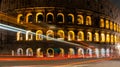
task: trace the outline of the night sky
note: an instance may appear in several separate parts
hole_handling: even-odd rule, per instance
[[[120,8],[120,0],[110,0],[111,2]]]

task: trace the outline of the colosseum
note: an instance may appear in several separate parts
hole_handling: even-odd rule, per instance
[[[93,57],[93,56],[98,57],[108,57],[112,55],[116,50],[116,45],[119,45],[120,41],[120,17],[119,13],[120,13],[119,9],[115,6],[108,0],[28,0],[1,0],[1,5],[0,9],[2,14],[6,15],[5,17],[1,17],[0,22],[1,27],[0,28],[0,53],[3,54],[9,54],[21,56],[27,56],[48,57],[63,56],[67,56],[71,57],[75,55],[76,56],[82,57],[86,56]],[[7,17],[8,21],[3,20]]]

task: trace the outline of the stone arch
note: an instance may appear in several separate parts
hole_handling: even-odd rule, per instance
[[[43,22],[44,17],[43,19],[43,13],[37,13],[36,16],[36,23],[40,23]]]
[[[74,31],[69,31],[68,34],[68,41],[72,41],[75,40],[75,35]]]
[[[84,49],[80,48],[78,50],[78,56],[84,58]]]
[[[87,41],[92,41],[92,33],[91,32],[87,32]]]
[[[96,58],[99,58],[100,54],[99,56],[99,49],[97,48],[95,48],[95,54]]]
[[[77,15],[78,18],[77,19],[78,24],[84,24],[84,22],[83,15]]]
[[[53,30],[49,30],[46,32],[47,40],[52,40],[50,39],[54,38],[54,31]]]
[[[23,23],[23,19],[20,18],[23,17],[23,14],[18,14],[17,19],[17,23],[21,23],[22,24]]]
[[[84,32],[83,31],[79,31],[77,35],[77,40],[80,41],[84,41]]]
[[[29,40],[33,40],[33,35],[31,31],[27,31],[26,34],[26,40],[31,41]]]
[[[71,57],[75,55],[75,50],[73,48],[69,48],[68,57]]]
[[[94,41],[99,42],[99,33],[97,31],[95,34]]]
[[[64,23],[65,22],[64,15],[63,13],[58,13],[57,16],[58,18],[57,19],[58,23]],[[61,18],[61,20],[58,19]],[[59,21],[58,22],[58,20],[59,20]]]
[[[72,14],[68,14],[68,19],[70,19],[72,20],[67,22],[70,22],[74,23],[74,15]],[[70,17],[72,18],[69,18]]]
[[[29,20],[29,17],[32,16],[32,13],[28,13],[26,16],[26,23],[32,23],[32,20],[33,18]]]
[[[23,32],[19,31],[17,33],[17,41],[23,40],[22,33]]]
[[[60,56],[62,56],[63,58],[64,54],[64,49],[62,48],[60,48]]]
[[[48,14],[47,12],[46,18],[46,22],[50,23],[54,22],[54,14],[49,12]]]
[[[103,48],[101,48],[101,57],[105,57],[105,49]]]
[[[108,47],[106,50],[106,57],[110,57],[110,49]]]
[[[27,48],[26,51],[26,56],[33,56],[33,49],[31,48]]]
[[[36,40],[43,40],[43,35],[42,37],[43,33],[42,30],[38,30],[37,32],[36,30]]]
[[[58,39],[63,40],[64,40],[65,36],[64,31],[62,30],[58,30],[57,34],[58,38]]]
[[[43,57],[43,51],[42,53],[41,48],[38,48],[36,53],[37,55],[37,57]]]
[[[86,51],[87,58],[92,58],[92,49],[91,48],[87,48]]]
[[[52,48],[48,48],[47,51],[47,57],[54,57],[54,49]]]
[[[17,55],[19,56],[23,56],[23,49],[22,48],[18,48],[17,51]]]
[[[92,25],[91,16],[86,16],[86,25]]]

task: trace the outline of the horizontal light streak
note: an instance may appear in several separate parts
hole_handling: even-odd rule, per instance
[[[16,32],[20,31],[24,34],[27,34],[25,33],[29,30],[26,30],[18,28],[11,26],[3,24],[0,23],[0,28],[2,29],[11,31]],[[51,40],[60,42],[70,44],[74,46],[79,46],[83,47],[83,45],[78,44],[74,43],[61,40],[56,39],[51,37],[49,37]],[[30,32],[35,35],[37,33],[34,32]],[[44,35],[40,35],[43,36],[45,38],[46,38],[48,37]]]

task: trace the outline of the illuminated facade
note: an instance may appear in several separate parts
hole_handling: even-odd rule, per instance
[[[24,0],[19,1],[9,0],[6,2],[8,0],[2,0],[1,7],[1,11],[9,14],[16,18],[16,23],[18,24],[22,27],[22,26],[27,25],[29,26],[31,24],[39,27],[37,28],[36,26],[35,28],[29,27],[23,28],[21,28],[26,30],[27,31],[23,33],[23,31],[22,30],[17,32],[16,35],[15,46],[14,48],[10,50],[17,50],[18,55],[22,55],[26,53],[27,56],[32,56],[36,53],[38,57],[43,57],[43,54],[51,55],[48,57],[54,57],[55,54],[59,54],[63,56],[65,54],[73,55],[78,53],[78,55],[82,54],[83,57],[84,51],[83,53],[84,49],[86,52],[85,53],[94,51],[95,50],[103,53],[100,54],[104,57],[104,53],[105,49],[109,54],[110,52],[114,46],[114,45],[119,43],[120,39],[120,34],[119,36],[120,30],[120,24],[117,22],[120,22],[118,13],[120,11],[114,7],[114,6],[109,5],[112,4],[108,1],[104,0],[65,0],[67,1],[59,0],[39,0],[33,1],[35,0],[30,0],[29,2]],[[86,50],[84,48],[80,49],[79,50],[77,46],[69,45],[70,46],[66,45],[68,43],[59,43],[54,41],[54,39],[62,41],[66,41],[72,43],[78,44],[80,45],[87,46],[84,44],[87,44],[88,49],[86,49]],[[93,46],[96,48],[99,48],[99,50],[97,49],[91,50],[90,47]],[[12,4],[12,2],[15,2],[15,4]],[[88,54],[91,56],[91,53]],[[8,7],[5,6],[10,6]]]

